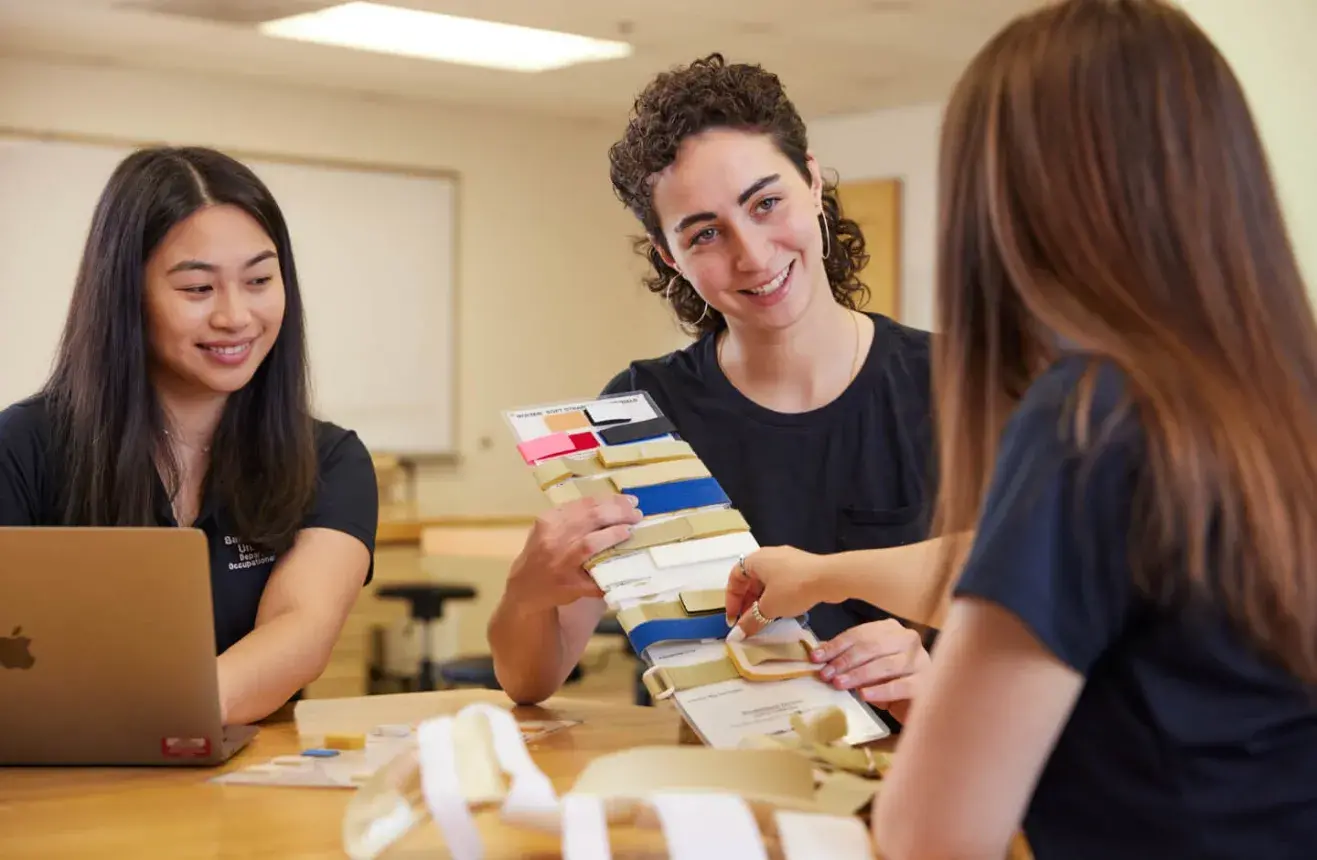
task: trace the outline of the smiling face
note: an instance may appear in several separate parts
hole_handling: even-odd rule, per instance
[[[707,131],[684,141],[674,162],[657,176],[653,189],[653,203],[666,242],[665,261],[680,272],[708,304],[728,318],[729,324],[780,330],[800,320],[811,308],[833,300],[822,258],[821,196],[822,184],[812,157],[807,161],[812,178],[808,182],[767,135],[720,129]]]
[[[279,333],[285,310],[285,292],[274,242],[256,220],[235,205],[206,206],[172,228],[149,258],[146,269],[145,302],[150,358],[158,382],[187,395],[229,394],[246,386],[271,349]]]

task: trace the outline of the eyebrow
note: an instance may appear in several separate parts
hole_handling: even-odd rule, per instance
[[[761,178],[753,183],[738,195],[737,201],[739,205],[743,205],[754,195],[764,188],[780,179],[780,174],[773,174]],[[687,216],[680,220],[676,226],[675,232],[681,233],[694,224],[715,219],[715,214],[711,212],[699,212]]]
[[[217,265],[197,260],[185,260],[176,264],[165,273],[172,274],[185,271],[197,271],[214,272],[218,270]],[[263,261],[278,256],[274,250],[265,250],[253,257],[244,264],[243,269],[250,268]]]

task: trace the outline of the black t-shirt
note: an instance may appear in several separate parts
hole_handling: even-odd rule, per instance
[[[37,397],[13,405],[0,412],[0,526],[39,526],[60,524],[57,454],[51,450],[51,429],[43,398]],[[338,530],[359,539],[369,550],[372,558],[366,581],[373,575],[374,544],[378,517],[378,491],[371,456],[355,433],[319,420],[315,425],[319,470],[318,493],[302,526]],[[254,629],[258,605],[268,579],[278,559],[274,554],[259,551],[238,539],[229,516],[208,494],[204,499],[194,526],[204,532],[208,541],[217,655],[221,653]],[[162,483],[157,485],[156,526],[176,526]]]
[[[1257,656],[1227,622],[1219,605],[1202,596],[1173,604],[1151,601],[1134,585],[1128,559],[1134,488],[1146,463],[1141,426],[1131,412],[1115,414],[1124,390],[1123,376],[1110,365],[1102,365],[1091,419],[1093,431],[1113,417],[1112,439],[1086,459],[1060,431],[1087,359],[1073,354],[1059,361],[1031,387],[1006,428],[973,549],[957,587],[957,594],[990,600],[1016,615],[1051,653],[1085,677],[1085,686],[1038,781],[1025,821],[1025,831],[1038,860],[1100,858],[1310,858],[1317,855],[1317,711],[1312,693],[1275,665]]]
[[[809,412],[788,415],[765,408],[745,397],[727,380],[717,361],[715,336],[707,334],[686,348],[655,359],[634,362],[607,385],[604,395],[644,390],[706,465],[744,516],[761,546],[786,545],[817,553],[888,547],[925,540],[932,501],[934,468],[930,398],[930,335],[872,313],[875,333],[867,358],[850,386],[834,401]],[[884,611],[853,599],[842,604],[821,604],[810,609],[810,627],[824,640],[862,622],[889,617]]]

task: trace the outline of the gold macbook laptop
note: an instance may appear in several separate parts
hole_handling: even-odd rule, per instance
[[[0,765],[215,766],[227,760],[255,736],[256,728],[221,726],[207,543],[201,530],[173,528],[10,528],[0,528]]]

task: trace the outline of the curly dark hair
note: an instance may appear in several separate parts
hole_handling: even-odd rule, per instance
[[[616,194],[644,226],[647,235],[635,239],[635,250],[648,259],[654,271],[643,279],[650,292],[663,294],[685,329],[695,335],[719,330],[726,324],[720,312],[707,306],[689,282],[664,262],[654,242],[666,243],[652,203],[651,178],[673,162],[684,139],[716,127],[769,134],[782,154],[792,162],[807,182],[813,181],[807,163],[808,140],[804,122],[788,98],[778,77],[755,64],[727,64],[721,54],[715,53],[690,64],[658,75],[637,97],[625,133],[609,150],[611,180]],[[835,300],[854,310],[868,300],[868,289],[856,276],[869,260],[859,224],[843,217],[834,181],[824,181],[822,200],[829,241],[823,262]]]

